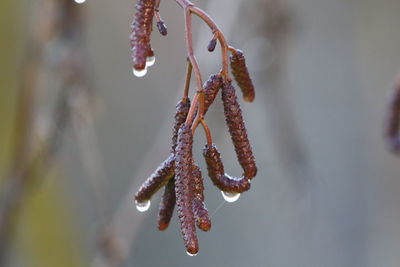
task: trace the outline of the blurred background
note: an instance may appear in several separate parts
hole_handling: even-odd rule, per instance
[[[220,193],[205,176],[206,201],[214,226],[209,233],[199,232],[200,252],[195,258],[186,255],[175,214],[168,231],[159,232],[155,225],[160,195],[154,196],[150,210],[142,214],[136,210],[132,195],[168,154],[174,110],[183,88],[186,68],[183,12],[173,1],[161,1],[161,14],[168,27],[168,36],[164,37],[153,31],[152,44],[156,54],[156,63],[142,79],[132,75],[129,42],[130,26],[134,13],[134,1],[87,1],[80,5],[71,0],[1,0],[0,8],[0,266],[70,266],[201,266],[346,267],[394,267],[400,265],[400,159],[388,152],[382,137],[383,115],[393,79],[400,70],[399,0],[300,0],[206,0],[194,2],[213,17],[232,45],[243,50],[256,87],[256,98],[253,104],[241,103],[259,169],[251,190],[234,203],[225,203]],[[226,170],[239,176],[240,170],[225,124],[221,102],[217,100],[206,117],[215,141],[221,150]],[[194,18],[195,51],[204,79],[219,70],[220,52],[210,53],[205,48],[212,36],[205,24]],[[195,155],[204,171],[201,149],[206,139],[200,130],[195,141]]]

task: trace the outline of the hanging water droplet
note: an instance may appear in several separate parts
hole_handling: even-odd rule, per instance
[[[136,207],[138,211],[143,212],[147,211],[150,207],[151,202],[150,201],[149,199],[148,201],[142,202],[140,202],[136,201],[135,204],[136,202]]]
[[[197,255],[197,253],[193,254],[189,253],[191,252],[186,251],[187,255],[192,256],[190,257],[195,256]]]
[[[240,195],[240,193],[227,192],[221,191],[222,195],[225,200],[226,201],[231,203],[237,201],[239,199]]]
[[[137,69],[133,68],[133,74],[137,77],[142,77],[146,75],[147,73],[147,66],[145,69],[141,70],[135,70]]]
[[[76,3],[81,4],[85,2],[87,0],[74,0]]]
[[[146,62],[146,66],[149,67],[153,66],[155,64],[155,60],[156,60],[155,56],[150,56],[152,57],[147,57]]]

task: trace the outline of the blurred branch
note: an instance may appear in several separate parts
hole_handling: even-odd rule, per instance
[[[12,165],[1,196],[0,209],[0,265],[4,262],[7,249],[15,232],[16,223],[22,202],[27,197],[30,190],[44,178],[51,167],[54,160],[59,152],[63,134],[68,126],[76,107],[76,99],[84,97],[86,99],[85,104],[89,105],[93,95],[91,88],[87,85],[88,81],[84,67],[87,63],[82,32],[82,14],[73,1],[67,0],[60,1],[50,0],[41,1],[42,6],[41,13],[34,18],[35,25],[40,25],[39,29],[30,37],[28,49],[29,51],[24,63],[23,77],[20,88],[20,95],[16,120],[19,124],[15,131],[16,136],[14,148]],[[35,106],[36,90],[39,69],[44,61],[44,56],[49,57],[50,63],[55,68],[57,76],[61,83],[61,89],[56,101],[49,123],[51,128],[44,135],[39,146],[33,146],[33,141],[35,134],[33,127],[36,120]],[[49,53],[48,49],[54,49],[57,53]],[[51,40],[53,47],[46,47]]]

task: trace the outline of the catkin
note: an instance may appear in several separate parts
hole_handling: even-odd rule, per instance
[[[207,144],[203,150],[203,155],[206,161],[207,168],[208,170],[208,174],[215,186],[217,186],[221,191],[228,192],[241,193],[246,191],[250,189],[250,184],[249,180],[245,177],[237,178],[231,177],[225,173],[223,164],[221,159],[220,154],[217,148],[214,144],[210,145]]]
[[[206,207],[204,201],[204,187],[202,175],[200,168],[197,165],[193,164],[192,170],[193,182],[192,187],[193,185],[193,195],[194,193],[193,202],[193,209],[195,218],[198,228],[204,231],[209,231],[211,228],[211,221]]]
[[[187,99],[183,99],[178,102],[176,106],[176,113],[175,113],[173,129],[172,138],[171,153],[174,153],[177,144],[178,132],[181,126],[185,121],[189,111],[190,107],[190,101],[187,97]]]
[[[255,97],[255,90],[250,76],[248,70],[243,53],[241,50],[237,50],[230,56],[230,60],[232,71],[232,73],[237,83],[241,90],[243,95],[243,99],[248,102],[253,102],[253,101]]]
[[[234,145],[238,160],[244,171],[244,176],[249,179],[251,179],[257,174],[257,169],[251,146],[248,137],[240,106],[237,100],[234,87],[232,86],[231,82],[224,82],[222,92],[222,97],[224,108],[224,112],[226,120],[231,137],[232,141]]]
[[[141,70],[145,69],[146,65],[146,60],[148,56],[149,58],[150,37],[152,30],[152,25],[154,14],[155,0],[138,0],[138,3],[136,5],[136,12],[133,24],[132,25],[131,43],[132,49],[132,58],[135,70]]]
[[[144,202],[151,199],[152,196],[163,186],[173,177],[174,173],[174,156],[171,154],[156,170],[143,184],[138,191],[135,196],[135,200],[138,202]]]
[[[165,187],[164,192],[162,196],[159,208],[158,219],[158,229],[162,231],[168,228],[171,219],[175,205],[176,200],[175,191],[175,179],[173,178],[169,180],[169,181]]]
[[[192,153],[193,137],[191,127],[183,124],[178,133],[178,139],[175,156],[175,180],[176,202],[178,209],[178,216],[180,221],[183,238],[187,251],[191,254],[196,254],[198,251],[198,241],[196,233],[196,227],[193,209],[192,172],[192,164],[193,160]]]

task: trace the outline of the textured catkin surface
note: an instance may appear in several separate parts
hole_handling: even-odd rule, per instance
[[[152,30],[152,25],[154,13],[155,0],[138,0],[136,7],[136,12],[134,20],[132,26],[131,43],[132,49],[132,58],[135,70],[141,70],[145,69],[146,65],[146,57],[154,55],[150,46],[150,37]]]
[[[213,103],[218,93],[220,88],[222,88],[223,83],[222,76],[219,74],[215,74],[210,76],[203,86],[204,90],[204,115],[206,114],[209,108]],[[198,109],[197,107],[196,109],[195,116],[197,115]]]
[[[173,178],[169,180],[169,181],[165,187],[164,192],[162,196],[159,208],[158,219],[158,229],[160,230],[164,230],[168,228],[170,221],[172,217],[175,205],[176,200],[175,191],[175,179]]]
[[[255,97],[255,91],[253,83],[249,74],[244,55],[242,51],[238,50],[230,56],[231,67],[232,69],[232,73],[237,83],[241,90],[243,95],[243,99],[248,102],[253,102]]]
[[[254,156],[253,155],[252,148],[250,144],[242,115],[242,112],[236,96],[234,87],[232,86],[231,82],[224,82],[222,92],[222,97],[224,108],[224,112],[227,124],[232,141],[234,145],[238,160],[244,171],[244,176],[249,179],[251,179],[257,174],[257,169]]]
[[[203,151],[203,155],[206,161],[207,168],[208,170],[208,174],[214,184],[221,190],[226,192],[230,192],[241,193],[246,191],[250,189],[250,184],[249,180],[245,177],[237,178],[231,177],[224,172],[224,167],[221,159],[220,154],[216,146],[213,144],[211,145],[206,145]]]
[[[174,173],[174,156],[171,154],[156,170],[143,184],[138,191],[135,196],[135,200],[138,202],[143,202],[148,200],[163,186],[173,177]]]
[[[175,157],[176,157],[175,164],[175,179],[176,201],[178,208],[178,215],[181,226],[181,230],[186,248],[189,253],[194,254],[198,253],[198,242],[196,232],[192,201],[193,199],[192,182],[192,166],[193,158],[192,153],[193,137],[192,132],[189,126],[183,125],[180,129],[178,135],[178,140]]]
[[[200,168],[197,165],[193,164],[192,171],[193,181],[192,185],[193,195],[193,209],[197,226],[200,229],[204,231],[209,231],[211,228],[211,221],[206,207],[204,201],[204,187],[202,175]]]
[[[178,132],[181,126],[185,121],[189,111],[190,107],[190,101],[191,100],[187,99],[185,100],[181,100],[177,103],[176,107],[176,111],[174,119],[174,123],[172,137],[172,142],[171,153],[174,153],[177,144]]]

